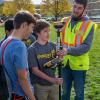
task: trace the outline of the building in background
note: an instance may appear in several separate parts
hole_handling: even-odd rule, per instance
[[[35,4],[35,9],[37,14],[38,12],[40,14],[41,13],[40,8],[40,4]]]
[[[100,24],[100,0],[89,0],[89,2],[87,8],[86,14],[87,12],[87,14],[91,19],[92,20]]]
[[[100,16],[100,0],[89,0],[89,2],[87,8],[87,14],[90,16]]]

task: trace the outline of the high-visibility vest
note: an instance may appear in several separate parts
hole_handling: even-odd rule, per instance
[[[65,27],[64,27],[62,32],[61,33],[61,37],[62,45],[66,48],[81,46],[82,44],[89,34],[93,26],[95,29],[94,25],[95,26],[94,22],[90,21],[92,20],[81,21],[76,24],[72,30],[71,27],[71,17],[69,17],[66,22]],[[69,64],[71,69],[74,70],[88,70],[89,68],[89,59],[88,52],[80,56],[78,56],[66,55],[64,58],[64,63],[65,67],[69,59]]]

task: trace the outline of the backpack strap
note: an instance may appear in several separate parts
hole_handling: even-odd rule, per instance
[[[11,43],[12,39],[11,39],[8,41],[7,42],[4,46],[2,50],[2,54],[1,63],[3,66],[4,62],[4,53],[7,46]],[[5,41],[3,41],[2,46],[4,42]]]

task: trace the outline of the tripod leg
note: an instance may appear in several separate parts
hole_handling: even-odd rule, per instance
[[[61,65],[59,64],[58,69],[58,73],[60,79],[61,77]],[[61,85],[59,85],[59,100],[61,100]]]
[[[61,100],[61,85],[59,85],[59,100]]]

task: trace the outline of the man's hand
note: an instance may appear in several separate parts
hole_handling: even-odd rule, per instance
[[[66,54],[68,53],[66,48],[63,48],[63,50],[59,50],[57,54],[60,58],[61,57],[68,55]]]
[[[51,78],[50,82],[54,84],[61,85],[62,85],[63,81],[63,79],[61,78]]]

